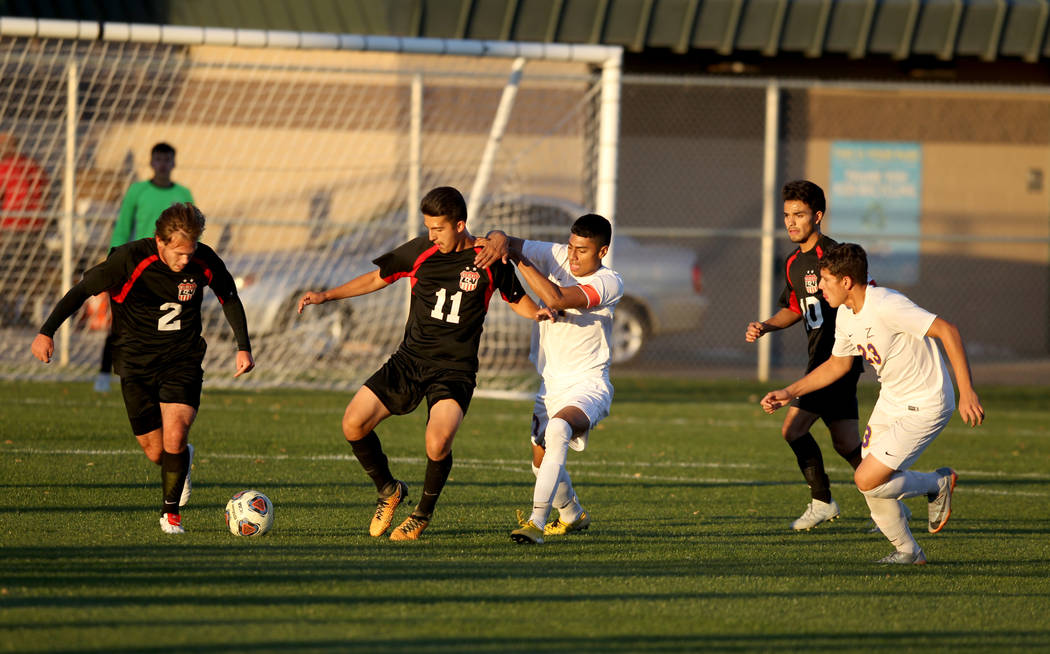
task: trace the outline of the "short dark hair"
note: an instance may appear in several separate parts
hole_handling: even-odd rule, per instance
[[[782,202],[795,201],[800,201],[806,204],[813,211],[822,213],[826,212],[826,202],[825,195],[821,187],[807,180],[795,180],[784,185],[782,191]]]
[[[151,156],[157,154],[169,154],[174,156],[176,152],[174,147],[169,144],[165,142],[158,142],[152,147],[151,152]]]
[[[868,263],[866,253],[860,245],[852,243],[841,243],[830,248],[820,261],[820,268],[827,270],[830,275],[840,279],[849,276],[855,284],[867,285],[868,275]]]
[[[595,239],[599,248],[610,244],[612,228],[610,222],[605,218],[597,214],[590,213],[579,217],[574,223],[571,228],[571,233],[581,237]]]
[[[463,196],[457,189],[447,186],[435,188],[428,192],[422,199],[420,203],[420,210],[422,214],[433,217],[444,216],[454,225],[459,221],[467,222],[467,208]]]
[[[181,232],[193,242],[198,242],[205,227],[205,218],[202,212],[194,205],[190,203],[173,203],[170,207],[164,210],[156,222],[155,235],[165,243],[169,242],[176,232]]]

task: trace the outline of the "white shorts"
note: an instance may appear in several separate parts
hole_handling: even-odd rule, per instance
[[[534,444],[543,445],[543,437],[550,416],[567,407],[578,407],[588,418],[591,430],[609,414],[613,392],[612,384],[606,379],[583,380],[555,390],[548,391],[546,383],[542,381],[534,403],[532,431],[531,437]],[[569,445],[573,450],[582,451],[586,448],[589,434],[589,430],[581,434],[572,436]]]
[[[878,461],[895,470],[901,471],[909,468],[947,425],[954,411],[953,406],[936,411],[918,411],[905,409],[897,409],[877,403],[872,413],[862,438],[862,458],[872,454]]]

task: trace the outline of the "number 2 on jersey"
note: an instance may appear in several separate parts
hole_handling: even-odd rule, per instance
[[[168,311],[158,319],[158,331],[178,331],[181,327],[181,321],[176,319],[181,312],[182,308],[182,304],[171,302],[161,304],[160,311]]]
[[[450,323],[457,324],[460,322],[459,310],[462,297],[462,291],[457,291],[450,299],[451,306],[447,315],[442,311],[445,305],[447,292],[443,287],[436,292],[437,300],[434,308],[431,312],[431,317],[440,320],[444,320]]]

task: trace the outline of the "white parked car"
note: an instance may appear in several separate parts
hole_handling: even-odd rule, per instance
[[[237,279],[253,339],[288,335],[299,329],[326,330],[333,345],[351,335],[373,339],[377,346],[393,349],[402,337],[406,302],[404,292],[386,290],[353,299],[309,308],[301,317],[294,310],[304,291],[332,288],[375,268],[371,260],[406,241],[403,213],[356,226],[322,247],[250,254],[226,258],[229,267]],[[706,307],[706,300],[700,292],[700,271],[694,251],[680,246],[643,243],[629,236],[617,234],[614,226],[613,268],[624,278],[625,294],[615,311],[613,353],[614,363],[634,359],[651,335],[697,328]],[[558,198],[528,196],[490,200],[481,207],[481,220],[470,219],[467,226],[477,235],[495,227],[519,237],[560,242],[567,240],[572,222],[587,210]],[[513,314],[501,301],[493,301],[485,331],[501,332],[499,343],[514,343],[513,350],[523,355],[528,352],[530,323]]]

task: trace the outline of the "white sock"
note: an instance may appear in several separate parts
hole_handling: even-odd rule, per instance
[[[921,495],[926,495],[932,493],[937,493],[939,489],[938,482],[940,478],[935,472],[925,473],[907,470],[893,473],[888,481],[881,485],[868,491],[864,491],[865,496],[880,498],[904,499]]]
[[[863,492],[871,513],[871,517],[882,533],[895,547],[899,551],[910,553],[918,552],[920,548],[913,536],[903,513],[903,505],[899,500],[872,496],[867,492]]]
[[[559,477],[552,504],[559,512],[559,517],[563,522],[570,523],[578,519],[583,510],[575,493],[567,470],[563,466],[562,473]],[[540,467],[532,464],[532,470],[535,477],[539,475]]]
[[[548,518],[555,493],[564,469],[564,464],[566,460],[569,441],[572,435],[572,428],[564,419],[554,418],[548,422],[544,435],[545,452],[543,460],[540,466],[534,490],[533,508],[531,519],[534,525],[541,528],[545,525]]]
[[[563,466],[561,475],[555,493],[553,500],[553,506],[559,510],[559,519],[563,522],[570,523],[578,519],[582,512],[582,508],[572,486],[571,480],[566,468]]]

